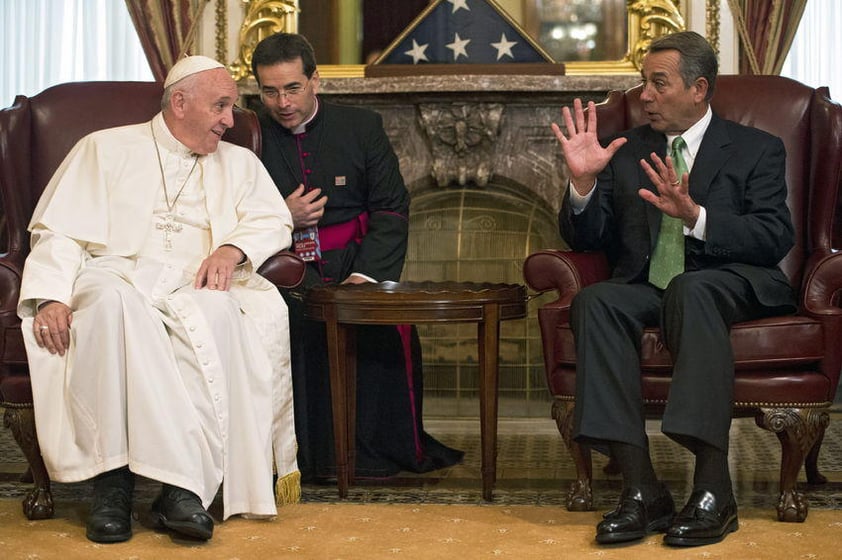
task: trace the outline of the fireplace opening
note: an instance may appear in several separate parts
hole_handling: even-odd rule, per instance
[[[556,216],[549,205],[524,186],[495,183],[492,179],[484,188],[469,184],[463,187],[427,187],[412,192],[408,251],[402,279],[408,281],[451,281],[523,283],[522,264],[527,255],[539,249],[561,248],[565,245],[559,236]],[[425,414],[452,417],[477,417],[479,413],[477,326],[472,323],[418,325],[423,354]],[[501,416],[524,417],[545,417],[549,414],[550,398],[547,391],[536,311],[539,305],[553,298],[553,294],[546,294],[529,302],[527,318],[502,322],[500,333],[499,392],[499,412]]]

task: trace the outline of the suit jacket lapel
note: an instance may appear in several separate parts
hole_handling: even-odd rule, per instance
[[[649,125],[640,128],[641,141],[639,146],[640,152],[636,154],[638,162],[643,159],[652,164],[651,155],[653,152],[664,158],[666,154],[666,142],[665,135],[652,129]],[[655,244],[660,227],[662,212],[653,205],[644,201],[646,209],[646,218],[650,235],[650,251],[654,250]],[[638,178],[639,187],[645,188],[657,194],[656,189],[640,164],[638,163]]]
[[[689,192],[694,201],[703,206],[706,199],[714,178],[731,155],[731,140],[726,128],[724,121],[714,114],[710,123],[704,135],[689,178],[690,187]],[[666,153],[665,135],[647,127],[641,129],[641,152],[636,156],[651,162],[650,155],[653,151],[663,158]],[[647,221],[649,226],[651,243],[650,250],[653,250],[660,227],[662,213],[651,204],[647,204]],[[639,175],[642,186],[656,192],[654,187],[646,174],[641,168]]]
[[[690,187],[689,194],[699,205],[704,205],[713,180],[732,153],[731,140],[726,128],[724,121],[714,114],[710,123],[704,135],[690,174]]]

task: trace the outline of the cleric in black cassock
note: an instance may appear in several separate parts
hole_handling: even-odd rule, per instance
[[[328,104],[318,98],[319,78],[312,49],[301,35],[280,33],[264,39],[254,51],[252,65],[261,93],[262,159],[292,212],[297,236],[293,248],[309,262],[302,286],[284,294],[290,310],[293,379],[299,467],[305,480],[335,476],[335,467],[325,324],[304,319],[303,294],[311,287],[334,282],[399,281],[407,249],[409,196],[400,173],[398,161],[386,135],[379,114],[369,110]],[[464,453],[448,448],[424,432],[422,421],[423,383],[419,340],[414,326],[357,326],[357,438],[356,475],[363,477],[389,477],[401,471],[425,472],[459,463]]]

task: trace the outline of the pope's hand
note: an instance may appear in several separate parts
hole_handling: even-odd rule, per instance
[[[233,273],[237,265],[245,259],[245,254],[238,248],[232,245],[222,245],[203,261],[197,273],[194,285],[197,289],[204,287],[213,290],[218,290],[225,291],[229,290]]]
[[[69,328],[72,321],[72,310],[66,305],[57,301],[49,301],[40,305],[33,322],[33,327],[35,339],[39,347],[46,348],[50,353],[62,356],[69,347]]]

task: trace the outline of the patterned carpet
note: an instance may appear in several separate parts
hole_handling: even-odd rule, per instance
[[[638,543],[601,546],[594,542],[594,526],[601,517],[598,512],[570,513],[562,508],[534,506],[490,506],[414,504],[304,504],[283,508],[274,521],[252,521],[234,517],[216,526],[211,541],[199,543],[150,528],[141,518],[133,524],[134,535],[130,541],[106,546],[88,541],[84,535],[84,509],[63,507],[55,519],[29,524],[9,502],[0,500],[0,556],[4,560],[393,560],[481,560],[498,559],[559,560],[578,559],[619,560],[823,560],[838,559],[842,530],[839,511],[813,510],[805,524],[778,523],[767,512],[743,508],[740,512],[740,529],[721,543],[689,550],[666,547],[660,534],[652,534]]]
[[[498,433],[497,485],[494,494],[494,503],[501,505],[533,505],[564,506],[568,486],[576,473],[552,419],[528,419],[500,419]],[[481,496],[479,423],[475,420],[450,420],[433,418],[426,421],[426,429],[445,444],[466,451],[464,462],[452,468],[425,474],[404,473],[388,480],[361,480],[350,488],[348,501],[352,503],[485,504]],[[752,419],[737,419],[732,426],[731,463],[736,495],[741,507],[774,508],[777,498],[780,457],[780,448],[776,435],[757,428]],[[802,471],[802,488],[814,509],[842,509],[842,412],[833,412],[819,462],[820,471],[830,480],[827,484],[813,487],[807,485]],[[651,422],[649,428],[654,463],[659,476],[668,483],[678,501],[686,498],[692,478],[692,463],[690,454],[659,433],[657,422]],[[0,499],[19,499],[30,486],[19,481],[19,476],[25,469],[25,461],[8,430],[0,429]],[[606,459],[594,454],[594,496],[598,509],[606,510],[614,507],[620,488],[619,479],[601,473]],[[303,503],[327,503],[339,501],[333,484],[315,485],[304,485],[302,499]],[[83,501],[90,491],[89,483],[53,484],[55,501]],[[137,486],[136,501],[151,502],[159,490],[158,483],[140,480]]]
[[[779,523],[775,519],[780,451],[776,436],[756,427],[751,419],[734,421],[732,432],[732,474],[740,509],[740,530],[724,542],[692,550],[672,549],[664,545],[660,535],[650,535],[638,545],[598,546],[593,539],[593,528],[603,512],[614,507],[620,488],[619,480],[601,473],[606,460],[595,455],[594,494],[598,512],[570,513],[564,507],[566,488],[574,476],[574,469],[551,419],[500,419],[498,445],[498,480],[492,505],[481,499],[479,423],[474,420],[428,419],[426,429],[445,443],[466,451],[465,462],[452,468],[423,475],[404,473],[390,480],[358,481],[345,501],[339,501],[335,485],[305,485],[301,504],[281,509],[273,521],[250,521],[234,517],[216,526],[213,539],[206,544],[183,539],[150,528],[146,513],[160,486],[148,480],[139,480],[135,497],[134,537],[127,543],[100,545],[83,537],[91,484],[53,484],[56,518],[30,523],[21,513],[19,501],[29,486],[18,480],[26,465],[8,430],[0,430],[0,558],[12,560],[89,560],[123,558],[137,560],[181,559],[242,560],[257,558],[288,558],[292,560],[415,560],[419,558],[461,558],[465,560],[495,557],[547,559],[595,557],[604,560],[689,559],[774,560],[839,558],[842,500],[842,411],[833,414],[818,466],[830,482],[818,487],[801,486],[809,498],[811,513],[804,524]],[[689,455],[658,432],[658,424],[651,423],[649,433],[658,475],[670,485],[677,503],[686,499],[692,469]],[[221,520],[221,504],[218,498],[209,511]]]

